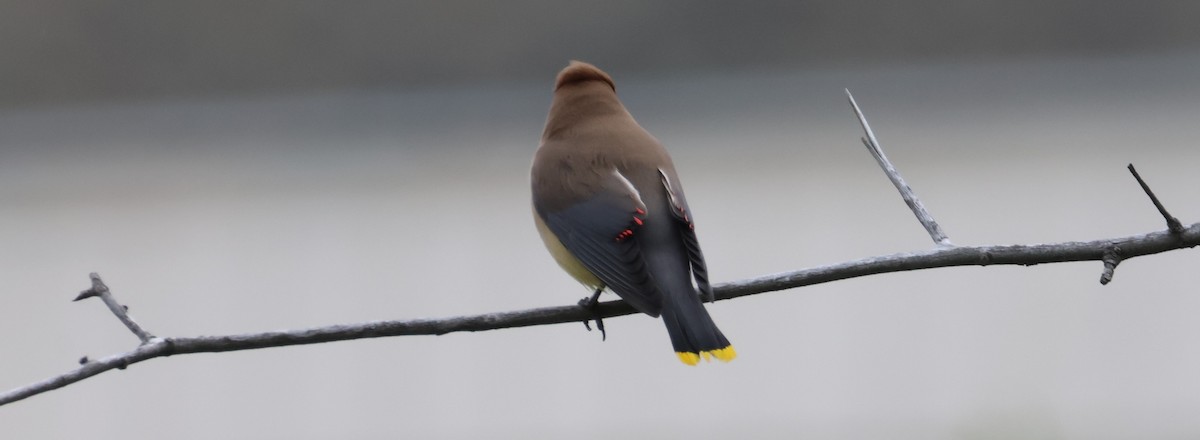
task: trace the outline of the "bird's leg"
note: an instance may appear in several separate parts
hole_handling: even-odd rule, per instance
[[[602,341],[606,340],[606,334],[605,329],[601,315],[596,311],[599,303],[598,299],[604,288],[601,287],[596,289],[592,296],[581,299],[578,304],[587,310],[593,313],[593,317],[596,322],[596,326],[602,335]],[[588,330],[588,331],[592,331],[587,319],[582,322]]]

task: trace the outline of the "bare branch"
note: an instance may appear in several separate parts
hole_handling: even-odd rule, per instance
[[[637,313],[627,304],[619,300],[599,303],[593,311],[574,305],[435,319],[381,321],[295,330],[233,335],[174,338],[153,338],[132,351],[89,362],[70,372],[0,394],[0,406],[68,385],[112,369],[123,369],[130,365],[153,358],[192,353],[233,351],[368,338],[414,335],[440,335],[455,332],[476,331],[577,322],[598,317],[613,317]],[[717,301],[876,274],[945,267],[980,265],[1029,265],[1075,261],[1105,261],[1119,248],[1122,259],[1126,259],[1200,245],[1200,223],[1189,225],[1177,234],[1165,231],[1113,239],[1033,245],[943,247],[921,252],[886,255],[716,285],[714,291]]]
[[[98,274],[93,272],[89,275],[92,282],[92,287],[87,290],[82,291],[73,301],[77,301],[92,297],[99,296],[114,315],[135,335],[145,344],[155,337],[143,329],[128,313],[128,308],[118,303]]]
[[[1168,229],[1174,233],[1180,233],[1183,229],[1182,223],[1176,218],[1169,213],[1137,171],[1131,162],[1127,167],[1157,209],[1167,222]]]
[[[952,246],[951,241],[917,196],[885,155],[875,135],[869,125],[864,115],[849,90],[845,88],[845,92],[854,111],[867,137],[861,139],[864,144],[900,193],[903,199],[936,244],[944,246]]]
[[[886,255],[722,284],[712,287],[716,301],[857,277],[894,272],[969,265],[1029,265],[1075,261],[1103,261],[1101,284],[1109,283],[1118,264],[1126,259],[1200,245],[1200,222],[1186,227],[1168,213],[1130,163],[1129,169],[1168,223],[1169,231],[1113,239],[1028,245],[955,247],[884,154],[863,113],[847,88],[846,95],[866,134],[862,140],[939,248],[927,251]],[[92,287],[79,295],[75,301],[99,295],[109,309],[143,342],[135,350],[94,361],[84,357],[79,360],[80,367],[64,374],[0,394],[0,406],[65,386],[113,369],[124,369],[133,364],[158,357],[192,353],[222,352],[382,337],[414,335],[440,335],[454,332],[479,331],[583,321],[594,319],[603,333],[602,318],[634,314],[635,310],[623,301],[596,303],[594,297],[578,306],[562,306],[439,319],[397,320],[248,334],[175,338],[158,338],[141,328],[115,299],[97,273],[91,273]]]

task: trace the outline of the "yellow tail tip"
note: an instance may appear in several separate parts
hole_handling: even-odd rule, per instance
[[[698,364],[702,357],[706,361],[711,361],[711,358],[715,358],[723,362],[728,362],[734,359],[737,355],[732,345],[723,348],[699,352],[675,352],[681,362],[693,366]]]

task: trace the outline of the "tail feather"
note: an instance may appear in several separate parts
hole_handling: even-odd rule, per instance
[[[726,362],[736,358],[736,351],[718,328],[696,295],[692,294],[682,298],[677,297],[671,298],[673,304],[664,304],[662,315],[675,352],[681,361],[689,365],[695,365],[702,359],[709,360],[711,356]]]

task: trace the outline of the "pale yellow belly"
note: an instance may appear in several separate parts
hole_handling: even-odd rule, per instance
[[[576,257],[571,254],[549,228],[545,224],[535,210],[534,216],[537,229],[546,247],[560,267],[578,281],[589,288],[596,289],[604,287],[603,282],[586,268]]]

